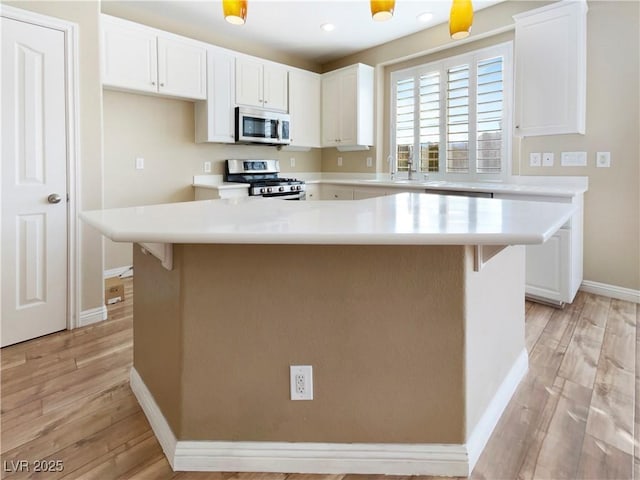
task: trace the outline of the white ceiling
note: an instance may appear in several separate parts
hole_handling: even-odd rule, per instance
[[[173,18],[178,21],[200,27],[214,29],[216,33],[236,40],[258,42],[268,47],[322,64],[329,61],[402,37],[447,21],[451,5],[451,0],[418,1],[414,0],[396,0],[394,18],[385,22],[372,21],[368,0],[248,0],[246,25],[234,26],[223,20],[221,0],[207,1],[164,1],[120,2],[134,4],[136,9]],[[498,3],[503,0],[473,0],[474,11]],[[433,18],[425,23],[419,22],[416,17],[423,12],[432,12]],[[331,33],[320,30],[320,24],[331,22],[337,27]]]

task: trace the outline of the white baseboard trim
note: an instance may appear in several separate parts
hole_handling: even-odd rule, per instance
[[[171,467],[175,470],[174,460],[177,442],[176,438],[149,390],[134,367],[132,367],[130,374],[130,386],[149,422],[155,435],[158,440]]]
[[[298,473],[345,474],[431,475],[442,476],[467,476],[477,461],[499,419],[528,368],[527,352],[523,350],[494,396],[489,406],[471,435],[467,444],[395,444],[284,442],[185,441],[178,441],[148,389],[135,369],[131,369],[131,387],[148,419],[170,464],[175,471],[293,472]]]
[[[469,473],[473,470],[493,431],[521,381],[528,371],[528,355],[526,349],[523,349],[503,381],[494,395],[489,405],[469,437],[466,445],[469,457]]]
[[[116,277],[125,278],[133,276],[133,268],[132,264],[127,266],[117,267],[112,269],[104,270],[103,274],[103,278],[109,278]]]
[[[103,306],[83,311],[80,313],[77,327],[83,327],[95,323],[106,320],[108,316],[107,306]]]
[[[582,282],[580,289],[585,292],[636,303],[640,303],[640,290],[637,290],[591,281],[586,280]]]

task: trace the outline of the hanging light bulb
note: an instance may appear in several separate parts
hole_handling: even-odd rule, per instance
[[[370,6],[373,20],[378,21],[385,21],[390,20],[393,16],[394,9],[395,5],[395,0],[370,0]]]
[[[473,20],[473,8],[471,0],[452,0],[452,5],[450,13],[449,28],[451,37],[456,40],[465,38],[469,36]]]
[[[223,0],[223,10],[224,16],[226,21],[235,25],[243,25],[245,22],[247,14],[247,0]]]

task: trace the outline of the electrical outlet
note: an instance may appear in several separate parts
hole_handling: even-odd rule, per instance
[[[295,157],[290,157],[290,165],[291,167],[295,167],[295,163],[296,163]]]
[[[538,153],[530,153],[529,158],[531,167],[540,167],[541,165],[541,153],[537,152]]]
[[[343,164],[343,157],[337,157],[337,164],[340,168]]]
[[[313,383],[312,366],[309,365],[305,366],[292,366],[290,368],[290,390],[291,400],[313,400]]]
[[[211,173],[212,169],[211,171],[212,166],[211,161],[205,161],[204,164],[204,169],[203,167],[204,173]]]
[[[371,168],[373,165],[372,157],[367,157],[366,160],[366,166],[369,168]]]
[[[610,152],[597,152],[596,155],[596,167],[604,168],[608,168],[612,165],[611,164]]]
[[[542,166],[549,167],[553,166],[554,164],[554,153],[552,152],[546,152],[542,154]]]
[[[142,157],[137,157],[135,160],[135,168],[139,170],[144,169],[144,158]]]

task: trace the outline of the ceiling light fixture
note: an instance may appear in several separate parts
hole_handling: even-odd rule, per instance
[[[395,0],[370,0],[370,4],[371,12],[373,20],[378,21],[385,21],[390,20],[393,16],[394,9],[395,5]]]
[[[473,20],[473,8],[471,0],[452,0],[452,5],[450,13],[449,26],[451,38],[456,40],[465,38],[469,36]]]
[[[321,25],[320,26],[320,27],[323,31],[328,32],[332,31],[335,29],[335,25],[331,23],[325,23]]]
[[[433,18],[433,14],[429,12],[425,12],[420,14],[416,17],[418,21],[425,23],[429,21]]]
[[[241,25],[245,24],[247,13],[247,0],[223,0],[223,11],[225,19],[228,22],[235,25]]]

